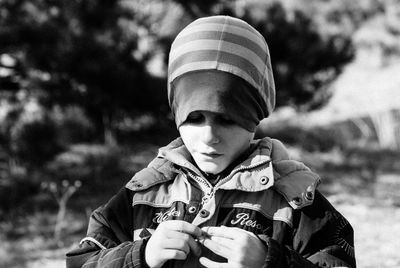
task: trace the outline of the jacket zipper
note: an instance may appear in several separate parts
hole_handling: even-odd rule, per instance
[[[190,171],[188,171],[189,176],[201,185],[206,186],[204,187],[208,190],[206,193],[202,198],[201,205],[203,205],[209,201],[214,195],[214,187],[205,179],[199,176],[192,174],[192,172]]]
[[[201,177],[194,174],[189,170],[188,173],[190,177],[200,184],[206,187],[208,190],[202,199],[201,205],[203,205],[213,198],[216,190],[218,189],[220,185],[224,184],[224,183],[232,178],[234,174],[241,171],[248,170],[258,167],[267,163],[271,161],[272,160],[266,160],[250,165],[251,166],[242,167],[232,170],[232,172],[227,176],[223,178],[214,186],[213,186],[205,179]]]

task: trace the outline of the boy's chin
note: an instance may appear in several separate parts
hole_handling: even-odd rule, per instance
[[[198,165],[201,170],[202,171],[208,174],[212,174],[214,175],[218,174],[223,171],[226,167],[224,166],[219,165],[215,163],[198,163]]]

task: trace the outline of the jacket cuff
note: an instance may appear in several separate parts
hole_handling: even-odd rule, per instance
[[[132,262],[133,263],[135,268],[150,268],[147,264],[145,260],[145,251],[147,243],[149,238],[143,238],[145,239],[138,240],[134,242],[134,245],[131,252]]]
[[[263,268],[281,267],[282,268],[301,268],[299,267],[308,268],[313,268],[317,267],[306,259],[293,250],[290,249],[283,246],[278,242],[271,238],[267,238],[267,245],[268,249],[265,261]]]
[[[268,238],[266,242],[267,246],[267,254],[265,259],[265,263],[263,267],[264,268],[272,267],[286,267],[286,265],[284,266],[283,255],[283,250],[281,245],[276,241],[271,238]]]

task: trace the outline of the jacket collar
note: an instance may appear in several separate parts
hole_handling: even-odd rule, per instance
[[[266,140],[256,140],[256,148],[247,159],[232,169],[232,171],[224,177],[220,179],[214,187],[215,189],[233,190],[235,189],[244,191],[253,192],[267,189],[273,185],[274,181],[270,155],[271,147],[270,143]],[[180,138],[178,138],[168,146],[160,149],[158,156],[166,159],[180,167],[190,174],[192,178],[195,176],[205,181],[206,179],[195,165],[190,162],[191,156]]]
[[[314,193],[316,188],[320,182],[320,178],[301,162],[289,159],[287,151],[279,140],[264,138],[263,139],[254,141],[257,146],[253,153],[244,161],[233,169],[229,175],[222,179],[214,186],[214,190],[218,189],[231,190],[238,190],[250,192],[262,191],[272,187],[283,196],[294,209],[298,209],[311,204],[314,198]],[[174,178],[179,168],[184,170],[193,178],[205,180],[198,168],[189,161],[190,155],[180,138],[178,138],[165,147],[160,148],[158,155],[149,165],[148,167],[137,173],[127,185],[126,188],[136,191],[147,189],[156,184],[170,180]]]

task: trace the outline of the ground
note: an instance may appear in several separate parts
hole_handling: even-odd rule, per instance
[[[374,268],[378,267],[387,268],[393,268],[400,267],[400,255],[397,253],[400,248],[400,208],[383,204],[379,204],[379,200],[368,198],[347,197],[346,200],[336,200],[335,195],[330,198],[337,209],[347,218],[354,228],[355,234],[355,249],[357,266],[363,268]]]

